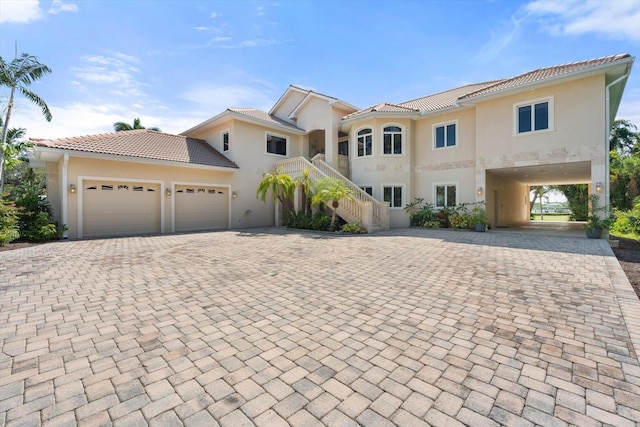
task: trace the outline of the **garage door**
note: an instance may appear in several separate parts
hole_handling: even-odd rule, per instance
[[[161,207],[160,209],[161,197],[160,184],[117,181],[94,181],[84,180],[83,185],[83,237],[96,237],[153,234],[160,232]]]
[[[184,185],[176,185],[175,190],[175,230],[179,232],[209,230],[225,228],[229,227],[228,219],[229,215],[229,198],[228,189],[224,187]]]

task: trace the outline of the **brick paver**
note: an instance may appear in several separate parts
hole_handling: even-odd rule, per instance
[[[636,425],[640,420],[640,304],[605,241],[573,237],[510,233],[484,233],[407,229],[362,236],[350,236],[268,229],[55,243],[0,253],[0,425],[219,425],[223,426],[400,425]]]

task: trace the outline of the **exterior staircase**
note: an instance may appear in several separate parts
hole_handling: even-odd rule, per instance
[[[350,223],[359,223],[370,233],[389,229],[389,203],[378,201],[367,193],[325,162],[323,154],[318,154],[310,161],[303,157],[296,157],[283,160],[277,162],[275,167],[283,172],[295,178],[302,175],[303,171],[307,168],[310,172],[309,177],[315,181],[324,177],[329,177],[341,180],[351,189],[354,200],[341,200],[336,213],[346,221]],[[332,209],[330,205],[328,209]]]

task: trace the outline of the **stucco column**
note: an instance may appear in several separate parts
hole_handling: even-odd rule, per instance
[[[336,170],[338,169],[338,128],[333,128],[331,125],[325,128],[325,161]]]

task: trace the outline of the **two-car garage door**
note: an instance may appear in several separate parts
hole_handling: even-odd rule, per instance
[[[163,194],[159,183],[95,180],[85,180],[82,185],[83,198],[82,207],[82,237],[97,237],[154,234],[162,232],[161,226]],[[228,189],[224,187],[184,185],[176,185],[174,190],[175,222],[175,231],[180,232],[229,228],[229,200]],[[170,198],[166,197],[165,204],[168,209]]]

